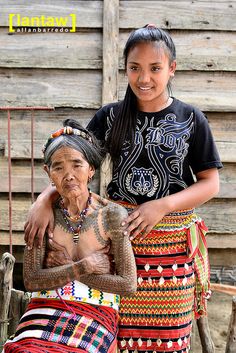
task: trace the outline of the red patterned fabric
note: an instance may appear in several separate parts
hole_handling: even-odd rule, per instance
[[[116,338],[118,327],[118,316],[117,311],[109,307],[57,300],[49,299],[32,299],[27,308],[26,312],[21,319],[14,338],[6,343],[4,347],[4,353],[46,353],[50,352],[65,353],[79,353],[83,352],[94,353],[115,353],[117,343]]]
[[[118,336],[118,342],[119,350],[123,353],[151,353],[155,352],[176,353],[188,353],[190,348],[190,339],[193,315],[195,306],[196,282],[195,262],[189,251],[188,245],[190,228],[198,229],[201,219],[191,210],[174,213],[164,217],[161,223],[157,224],[144,240],[140,236],[135,238],[132,243],[136,261],[138,277],[138,289],[136,294],[131,297],[122,297],[120,307],[120,320]]]

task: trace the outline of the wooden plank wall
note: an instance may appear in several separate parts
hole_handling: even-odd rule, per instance
[[[49,112],[45,111],[35,113],[35,190],[38,194],[47,184],[47,178],[42,170],[41,147],[50,132],[56,128],[65,117],[76,117],[85,125],[101,105],[123,97],[126,84],[122,55],[122,49],[130,31],[147,23],[154,23],[161,27],[169,30],[176,44],[177,50],[178,68],[173,85],[173,92],[176,97],[197,106],[207,114],[224,166],[220,173],[221,183],[221,190],[218,196],[199,209],[199,213],[203,215],[209,228],[208,241],[212,264],[229,265],[235,264],[236,244],[236,23],[236,2],[225,0],[218,1],[204,0],[153,1],[115,0],[93,1],[60,0],[56,2],[46,1],[40,4],[35,0],[31,0],[28,6],[25,1],[8,1],[0,0],[0,106],[44,106],[55,107],[54,111]],[[30,192],[30,112],[12,112],[11,152],[12,158],[13,218],[13,252],[18,261],[22,261],[23,237],[23,227],[28,209],[31,203]],[[77,17],[77,26],[76,33],[25,33],[8,35],[8,13],[19,13],[23,16],[66,16],[71,13],[75,13]],[[0,251],[7,251],[9,242],[8,206],[7,129],[7,114],[0,111]],[[93,185],[95,191],[99,190],[98,176]]]

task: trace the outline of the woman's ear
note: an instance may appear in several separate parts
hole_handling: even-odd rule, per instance
[[[95,168],[92,166],[89,167],[88,179],[88,183],[90,183],[93,178],[93,177],[95,173]]]
[[[44,170],[47,174],[50,180],[52,186],[56,186],[55,185],[53,181],[50,176],[50,169],[49,168],[45,163],[43,168]]]
[[[95,173],[95,168],[92,166],[90,166],[89,171],[89,178],[91,178],[92,179]]]
[[[49,168],[45,163],[43,167],[44,170],[48,175],[50,178],[50,173]]]

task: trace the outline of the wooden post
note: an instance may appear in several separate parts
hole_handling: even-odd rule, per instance
[[[12,280],[12,276],[15,260],[15,258],[9,253],[4,253],[1,260],[0,265],[0,304],[1,302],[0,311],[0,347],[2,346],[7,339],[8,333],[8,313],[10,300],[11,296]]]
[[[119,0],[104,0],[103,3],[103,74],[102,97],[102,105],[113,102],[118,100],[118,87],[119,65],[119,47],[118,43],[119,39]],[[105,197],[106,193],[106,187],[111,177],[111,166],[109,157],[105,159],[105,160],[101,166],[100,173],[100,195]]]
[[[21,317],[24,313],[26,309],[26,307],[30,299],[30,298],[27,292],[25,293],[22,291],[14,289],[11,290],[11,295],[9,311],[9,319],[8,336],[10,336],[14,334],[18,325],[19,321]]]
[[[208,318],[205,316],[206,317],[201,317],[198,319],[197,320],[197,325],[200,339],[202,347],[202,353],[214,353],[215,351],[214,343],[213,342],[211,338],[209,326],[208,322]]]
[[[112,103],[118,99],[118,86],[119,64],[119,48],[118,44],[119,36],[119,0],[104,0],[103,3],[104,8],[103,11],[103,75],[102,98],[102,104]]]
[[[235,353],[236,351],[236,297],[234,296],[232,300],[232,311],[229,326],[227,340],[226,349],[225,353]]]

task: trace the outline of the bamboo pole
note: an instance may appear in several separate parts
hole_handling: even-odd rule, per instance
[[[0,311],[0,348],[1,348],[7,339],[8,335],[8,326],[9,322],[8,317],[9,305],[11,296],[12,280],[12,276],[15,260],[15,258],[9,253],[4,253],[1,260],[0,265],[0,304],[1,302]]]

